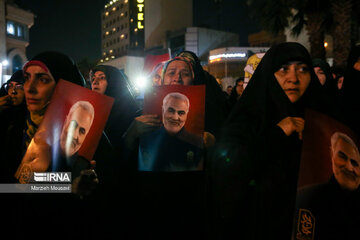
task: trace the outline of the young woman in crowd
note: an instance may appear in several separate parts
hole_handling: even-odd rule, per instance
[[[244,85],[244,79],[243,77],[236,79],[235,85],[232,90],[229,98],[229,102],[230,108],[232,108],[240,98],[244,90],[243,83]]]
[[[151,80],[152,86],[160,86],[161,84],[161,75],[164,64],[165,66],[166,61],[164,61],[159,63],[155,66],[154,66],[151,72],[149,77]]]
[[[76,66],[71,59],[61,53],[53,52],[45,52],[39,54],[26,63],[23,68],[24,80],[25,80],[24,85],[25,98],[27,107],[29,113],[25,121],[26,125],[24,131],[24,142],[18,144],[23,150],[19,152],[25,153],[38,128],[42,121],[48,105],[49,104],[57,83],[60,79],[72,82],[81,86],[85,85],[84,79]],[[35,159],[33,162],[23,165],[19,170],[17,176],[21,182],[29,171],[26,171],[31,167],[41,163]],[[79,165],[87,165],[86,159],[81,164],[79,159]]]
[[[315,73],[317,76],[323,88],[322,88],[327,99],[330,105],[337,107],[337,106],[339,99],[339,90],[337,86],[337,83],[333,77],[331,72],[330,65],[325,61],[321,59],[313,59],[312,61]]]
[[[103,219],[98,222],[103,228],[101,229],[115,236],[119,223],[126,225],[126,219],[129,215],[126,211],[130,211],[128,201],[128,187],[132,185],[128,183],[130,174],[127,164],[129,163],[124,160],[125,156],[122,136],[138,113],[139,109],[136,102],[130,85],[126,76],[118,69],[112,66],[103,65],[99,65],[91,69],[90,77],[92,90],[101,94],[114,98],[114,102],[104,130],[103,138],[99,142],[98,148],[94,156],[96,163],[95,171],[99,179],[99,183],[94,200],[94,204],[98,204],[96,219]],[[118,198],[114,197],[114,192],[124,197]],[[104,136],[110,141],[111,147],[110,149]],[[118,221],[113,221],[114,216]]]
[[[2,166],[0,170],[0,175],[1,183],[10,183],[16,181],[14,175],[20,163],[22,156],[22,151],[9,151],[9,147],[13,147],[19,144],[23,138],[23,130],[25,127],[24,119],[26,118],[27,110],[25,101],[23,83],[24,85],[24,79],[22,70],[17,70],[7,82],[5,88],[8,94],[3,97],[7,99],[7,104],[3,105],[4,109],[0,113],[0,132],[2,137],[0,139],[0,146],[7,146],[0,153],[2,161]]]
[[[23,66],[24,86],[24,92],[27,111],[29,113],[18,119],[19,124],[14,126],[21,135],[16,142],[7,142],[1,146],[1,152],[6,151],[11,158],[8,159],[19,165],[23,156],[43,119],[46,110],[56,86],[60,79],[68,81],[77,84],[81,86],[85,86],[85,82],[77,67],[71,58],[61,53],[55,52],[42,52],[34,57]],[[79,201],[78,195],[85,195],[89,189],[87,184],[83,181],[77,187],[76,195],[63,194],[59,195],[45,194],[31,194],[27,193],[23,195],[18,194],[17,198],[13,199],[12,195],[8,195],[7,201],[8,206],[15,206],[11,209],[13,218],[9,220],[13,226],[17,226],[22,231],[14,231],[15,238],[25,237],[31,231],[41,222],[41,227],[46,231],[55,228],[69,228],[82,235],[87,234],[91,234],[91,231],[83,231],[85,228],[85,219],[88,219],[87,210],[89,206],[83,201]],[[91,167],[89,161],[80,159],[78,166],[82,169],[87,169]],[[73,182],[77,174],[72,173]],[[67,233],[69,237],[77,233]],[[14,176],[15,171],[10,174]]]
[[[210,182],[211,200],[209,207],[209,213],[213,220],[209,226],[210,238],[232,239],[236,237],[247,239],[291,239],[293,209],[296,191],[302,139],[302,135],[304,127],[304,111],[307,107],[322,111],[322,103],[321,86],[314,72],[310,55],[304,47],[297,43],[282,43],[271,48],[265,55],[256,70],[249,84],[224,125],[221,136],[214,149]]]
[[[91,82],[92,90],[97,92],[114,98],[114,103],[109,117],[104,130],[112,145],[116,148],[121,142],[121,138],[124,133],[139,110],[139,108],[137,104],[131,87],[125,74],[124,74],[118,69],[112,66],[99,65],[92,69]]]
[[[26,106],[28,114],[23,114],[23,117],[17,119],[17,125],[13,126],[19,135],[17,138],[17,142],[7,142],[1,146],[5,152],[17,153],[9,155],[6,159],[14,164],[19,165],[26,150],[38,127],[41,122],[56,85],[59,79],[62,79],[84,86],[84,80],[74,63],[66,56],[60,53],[54,52],[45,52],[40,54],[39,54],[29,61],[23,68],[24,83],[23,87],[24,91]],[[14,138],[15,136],[9,132],[9,134]],[[14,176],[15,171],[10,175]],[[9,169],[9,171],[13,171],[15,169]],[[6,135],[5,138],[10,137]]]

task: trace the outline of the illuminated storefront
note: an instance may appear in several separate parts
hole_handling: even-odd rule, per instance
[[[265,52],[270,48],[260,47],[231,47],[227,48],[222,48],[211,50],[209,56],[207,68],[210,74],[212,74],[223,87],[224,89],[228,85],[234,85],[236,79],[245,75],[244,69],[246,65],[247,59],[255,53]]]

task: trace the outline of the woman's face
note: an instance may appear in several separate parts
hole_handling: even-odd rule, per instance
[[[104,94],[107,88],[108,84],[106,76],[104,72],[100,71],[96,71],[93,76],[92,78],[92,82],[91,87],[92,85],[92,90],[102,94]]]
[[[239,81],[236,86],[236,91],[239,97],[240,96],[241,96],[244,90],[243,84],[244,86],[244,81]]]
[[[274,74],[279,84],[286,94],[291,102],[294,103],[298,101],[302,96],[306,90],[311,80],[311,76],[309,68],[306,64],[299,62],[293,62],[282,65]]]
[[[161,84],[161,73],[163,66],[159,66],[161,67],[157,67],[159,68],[155,70],[157,71],[153,74],[152,78],[152,82],[153,86],[160,86]]]
[[[24,98],[24,91],[23,84],[13,81],[11,81],[8,86],[8,95],[11,96],[11,100],[13,105],[16,106],[20,105],[23,102]]]
[[[164,85],[192,85],[193,80],[192,75],[192,71],[187,63],[181,60],[175,60],[170,63],[167,68],[164,75]]]
[[[33,65],[26,68],[24,72],[24,76],[25,80],[24,87],[25,96],[27,107],[30,112],[36,112],[42,110],[49,102],[55,88],[56,83],[53,77],[41,67],[36,65]]]
[[[326,76],[324,71],[319,67],[314,67],[315,74],[316,74],[322,86],[323,85],[324,85],[326,81]]]

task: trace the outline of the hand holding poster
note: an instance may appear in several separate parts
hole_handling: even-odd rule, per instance
[[[295,213],[296,213],[293,235],[295,239],[307,240],[320,239],[358,239],[359,235],[357,230],[360,225],[360,171],[359,138],[346,126],[325,115],[312,111],[307,111],[306,115],[302,156],[299,175],[298,189]]]
[[[144,109],[144,114],[155,114],[161,117],[161,127],[151,132],[144,134],[140,137],[139,156],[139,171],[164,171],[168,172],[179,171],[191,171],[202,170],[203,166],[203,145],[205,94],[205,86],[184,86],[175,85],[169,86],[154,87],[154,91],[145,96]]]
[[[81,158],[90,161],[94,154],[111,109],[113,103],[113,99],[104,95],[100,94],[66,81],[60,80],[56,88],[46,112],[44,118],[31,142],[17,171],[16,176],[21,183],[26,183],[30,176],[34,172],[55,171],[71,171],[77,160]]]

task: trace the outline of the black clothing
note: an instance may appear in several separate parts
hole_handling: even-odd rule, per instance
[[[244,77],[241,77],[237,79],[235,83],[235,87],[234,85],[230,95],[228,99],[228,102],[230,110],[233,108],[240,97],[238,94],[236,89],[238,84],[240,81],[244,81]]]
[[[347,125],[357,134],[360,135],[360,128],[359,124],[360,120],[359,116],[360,108],[360,101],[358,92],[360,88],[360,71],[355,70],[353,67],[355,63],[356,63],[360,56],[360,46],[355,46],[351,51],[348,58],[346,70],[343,85],[340,92],[340,109],[342,120]]]
[[[116,149],[121,148],[121,138],[135,117],[137,112],[139,108],[137,104],[133,95],[131,87],[127,78],[120,70],[114,67],[105,65],[99,65],[91,70],[93,74],[97,71],[102,71],[106,75],[106,79],[108,84],[106,90],[104,94],[108,96],[113,97],[115,100],[105,127],[104,131],[110,142]]]
[[[183,128],[176,136],[172,136],[167,133],[165,128],[161,126],[161,128],[153,132],[144,135],[140,137],[139,154],[139,170],[144,171],[190,171],[199,170],[200,165],[203,155],[202,142],[202,138],[188,132]]]
[[[1,112],[0,117],[0,160],[1,164],[0,171],[0,183],[13,183],[18,182],[14,176],[17,169],[22,159],[23,154],[22,144],[24,131],[26,124],[25,120],[28,113],[27,112],[25,101],[20,105],[12,107]]]
[[[131,175],[126,165],[124,149],[124,144],[122,140],[122,136],[136,116],[139,109],[133,95],[132,90],[126,75],[118,69],[112,66],[103,65],[99,65],[91,69],[92,75],[99,71],[104,72],[108,84],[104,94],[114,98],[114,102],[96,151],[93,158],[96,162],[95,170],[99,180],[99,184],[95,192],[92,194],[90,202],[97,206],[94,210],[96,218],[95,223],[99,233],[106,232],[110,236],[122,236],[122,232],[127,224],[125,220],[131,214],[127,212],[133,210],[129,201],[129,189],[134,185],[128,181]],[[112,220],[117,218],[117,221]]]
[[[128,165],[125,172],[120,173],[120,182],[121,188],[119,189],[124,195],[127,202],[122,209],[123,215],[127,214],[127,221],[125,221],[127,226],[127,232],[130,236],[130,239],[141,239],[145,238],[152,239],[162,239],[166,238],[177,239],[184,239],[189,238],[204,239],[205,231],[204,229],[205,179],[204,171],[161,172],[138,171],[138,149],[139,143],[137,143],[136,149],[128,155]],[[174,152],[170,157],[174,157]]]
[[[33,194],[29,193],[23,194],[5,194],[4,198],[6,202],[4,205],[9,211],[9,215],[3,214],[9,217],[8,222],[11,226],[6,230],[11,230],[14,238],[28,238],[40,225],[44,234],[53,234],[56,232],[57,237],[65,235],[65,238],[78,237],[86,238],[91,236],[95,228],[90,220],[89,211],[93,205],[89,206],[86,201],[80,201],[79,197],[72,194]],[[78,70],[72,59],[60,53],[54,52],[44,52],[39,54],[30,60],[39,61],[47,67],[57,83],[60,78],[66,80],[84,87],[85,85],[84,79]],[[0,153],[8,152],[6,157],[12,157],[5,159],[8,161],[20,163],[24,153],[22,150],[23,142],[25,135],[27,114],[11,115],[10,123],[17,122],[12,129],[17,132],[14,135],[12,130],[5,135],[1,135],[1,138],[6,140],[5,144],[0,145]],[[54,231],[54,229],[66,229],[69,231]],[[5,139],[14,139],[14,141],[8,141]],[[10,125],[5,127],[9,130]],[[33,62],[29,65],[37,64]]]
[[[14,175],[21,161],[23,154],[21,144],[23,140],[23,130],[26,124],[24,119],[26,118],[27,112],[26,103],[24,98],[23,101],[20,105],[16,106],[12,106],[0,112],[0,170],[0,183],[10,183],[17,182]],[[22,70],[17,70],[11,77],[4,85],[5,90],[10,82],[16,82],[22,84],[24,83],[24,78]],[[7,96],[7,89],[5,94]]]
[[[258,66],[251,80],[233,109],[223,128],[220,138],[212,154],[211,175],[209,182],[210,195],[209,214],[212,220],[209,224],[210,238],[217,239],[230,239],[243,237],[245,239],[291,239],[292,214],[294,206],[301,149],[301,142],[296,132],[287,137],[277,124],[286,117],[304,117],[304,111],[305,107],[321,110],[321,97],[319,93],[321,86],[313,70],[310,55],[304,47],[297,43],[284,43],[273,47],[267,52]],[[289,99],[275,78],[274,74],[282,65],[292,61],[301,61],[308,65],[311,77],[309,85],[302,97],[296,103],[291,103]]]
[[[359,239],[359,234],[358,230],[360,225],[360,188],[352,192],[341,189],[341,188],[333,175],[329,182],[322,184],[305,187],[299,190],[296,202],[296,217],[294,237],[298,234],[301,236],[305,235],[298,217],[300,209],[304,209],[311,212],[313,219],[311,219],[313,228],[305,229],[309,231],[314,235],[314,240],[329,240],[333,239],[352,240]],[[298,229],[298,224],[300,224]]]
[[[338,107],[339,96],[340,92],[337,86],[337,83],[333,77],[331,71],[329,64],[325,61],[321,59],[313,59],[312,61],[314,69],[316,67],[320,67],[320,69],[322,69],[325,74],[326,78],[326,80],[323,86],[322,86],[324,93],[329,105],[330,105],[337,109]]]

